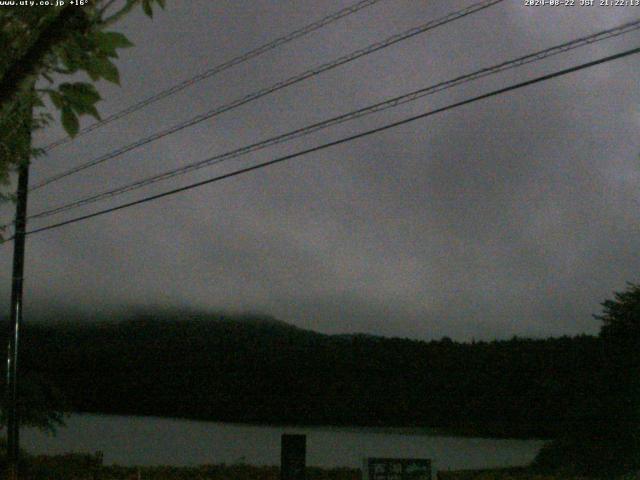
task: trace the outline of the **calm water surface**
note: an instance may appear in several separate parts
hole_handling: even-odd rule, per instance
[[[67,419],[67,427],[60,429],[55,437],[28,428],[22,431],[21,446],[33,453],[104,452],[104,464],[139,465],[190,465],[220,463],[244,463],[256,465],[278,465],[280,460],[280,436],[284,433],[301,433],[307,435],[307,464],[311,466],[334,467],[361,467],[363,458],[368,456],[387,457],[410,457],[431,458],[438,470],[524,465],[532,460],[544,442],[536,440],[507,440],[438,436],[426,431],[377,430],[351,428],[258,426],[161,418],[88,415],[74,415]]]

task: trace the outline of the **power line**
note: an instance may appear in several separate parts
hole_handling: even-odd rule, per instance
[[[202,114],[115,150],[95,159],[48,178],[33,186],[30,190],[34,191],[44,186],[119,156],[123,154],[223,113],[310,78],[402,41],[490,7],[505,0],[484,0],[468,7],[449,14],[439,19],[431,21],[390,37],[386,39],[350,53],[337,59],[313,68],[267,87],[259,90]]]
[[[181,187],[96,212],[28,231],[27,235],[35,234],[92,218],[169,196],[256,170],[260,169],[298,157],[319,151],[365,137],[421,119],[481,100],[496,96],[528,86],[579,71],[588,68],[625,57],[640,53],[640,47],[626,51],[552,73],[496,90],[417,115],[379,127],[334,141],[286,155],[275,159]]]
[[[230,151],[146,178],[131,183],[126,185],[77,200],[61,206],[33,214],[28,219],[42,218],[67,211],[105,199],[110,198],[162,181],[254,152],[278,144],[316,132],[320,130],[404,104],[459,85],[531,63],[581,47],[628,33],[640,29],[640,19],[625,24],[520,57],[430,86],[316,123]]]
[[[159,92],[80,130],[74,138],[68,137],[61,138],[43,147],[43,151],[47,152],[76,138],[99,128],[107,124],[124,117],[160,100],[175,94],[201,81],[216,75],[234,66],[238,65],[315,31],[334,22],[375,4],[382,0],[363,0],[350,6],[328,15],[319,20],[272,41],[211,68],[195,76],[185,80],[169,88]]]

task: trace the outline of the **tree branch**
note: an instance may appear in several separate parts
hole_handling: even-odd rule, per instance
[[[115,23],[130,12],[136,5],[140,3],[141,0],[127,0],[125,5],[118,11],[113,14],[109,17],[105,19],[100,22],[100,28],[105,27],[114,23]]]
[[[89,19],[83,9],[69,5],[64,7],[56,19],[43,29],[38,38],[23,55],[14,61],[0,81],[0,109],[13,100],[20,91],[26,79],[37,73],[45,58],[52,50],[56,46],[68,39],[73,33],[85,31],[90,25]]]

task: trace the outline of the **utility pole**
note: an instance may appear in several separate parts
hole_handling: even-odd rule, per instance
[[[22,131],[18,133],[24,136],[27,147],[24,151],[24,155],[18,168],[18,178],[15,223],[11,299],[7,356],[6,385],[6,398],[5,404],[7,420],[7,480],[18,480],[19,452],[18,380],[18,354],[20,327],[22,322],[23,306],[22,296],[23,290],[27,202],[28,182],[30,153],[31,147],[32,105],[31,98],[17,127]]]

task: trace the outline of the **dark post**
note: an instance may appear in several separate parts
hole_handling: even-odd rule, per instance
[[[306,435],[299,435],[283,434],[281,438],[281,480],[305,480],[306,476]]]
[[[20,327],[22,320],[23,301],[22,303],[25,242],[29,164],[29,156],[30,147],[32,110],[30,106],[25,113],[24,123],[19,126],[25,129],[26,140],[29,147],[19,167],[16,207],[11,298],[7,358],[6,385],[7,443],[7,479],[12,480],[17,480],[18,476],[19,450],[18,382],[18,351]]]

